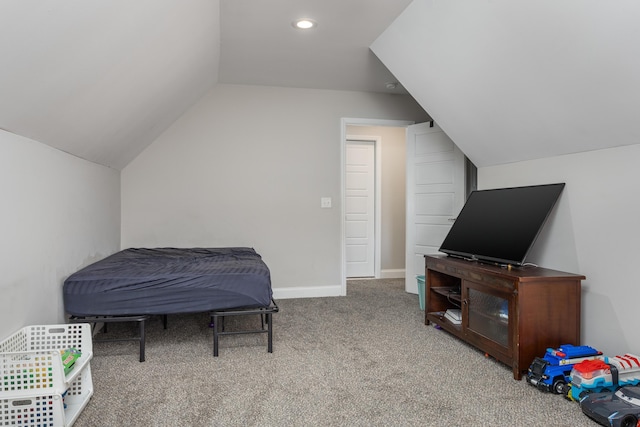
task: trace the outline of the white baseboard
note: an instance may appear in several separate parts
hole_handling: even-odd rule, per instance
[[[335,286],[327,286],[305,287],[277,288],[273,288],[273,296],[276,300],[280,299],[303,298],[324,297],[343,296],[341,285]]]
[[[384,279],[399,278],[405,278],[405,269],[388,269],[384,270],[381,270],[380,274],[380,278]]]
[[[273,288],[273,295],[274,299],[309,298],[322,297],[344,296],[341,285],[336,285],[332,286],[299,287]],[[381,271],[380,279],[405,278],[405,269],[388,269]]]

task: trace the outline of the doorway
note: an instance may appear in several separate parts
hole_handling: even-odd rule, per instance
[[[395,198],[400,196],[388,190],[386,195],[384,189],[389,189],[388,180],[393,178],[401,180],[404,187],[404,176],[397,176],[386,167],[386,162],[394,158],[393,145],[387,133],[393,130],[400,133],[402,150],[394,161],[401,162],[403,169],[405,164],[404,151],[405,137],[405,128],[415,122],[410,121],[365,119],[342,119],[341,148],[341,189],[342,193],[341,214],[341,232],[342,236],[341,255],[342,264],[341,269],[342,285],[341,294],[346,295],[347,276],[362,277],[363,273],[352,273],[347,264],[349,257],[347,251],[357,252],[362,259],[366,246],[359,246],[356,251],[354,245],[348,249],[349,240],[354,234],[354,227],[363,235],[363,227],[369,226],[369,235],[373,232],[373,275],[367,272],[365,277],[385,278],[404,277],[404,265],[402,261],[398,262],[389,261],[389,257],[398,256],[404,257],[404,193],[401,202],[394,202]],[[355,217],[350,217],[355,199],[351,198],[354,194],[347,190],[348,173],[347,162],[349,141],[367,142],[373,145],[375,169],[374,174],[375,184],[373,216],[373,222],[359,222],[357,228],[348,222]],[[387,221],[398,223],[393,219],[393,215],[402,215],[402,229],[394,230],[392,226],[387,225]],[[388,265],[398,265],[397,269],[387,269]],[[393,250],[389,247],[399,245],[398,250]],[[358,200],[362,207],[364,197]],[[367,248],[370,258],[372,249]],[[390,213],[389,204],[394,211]],[[397,239],[403,239],[398,244]],[[398,214],[399,209],[403,210]]]

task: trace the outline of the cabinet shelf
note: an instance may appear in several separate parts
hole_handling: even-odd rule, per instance
[[[511,367],[515,379],[519,380],[526,371],[535,357],[544,353],[548,347],[556,348],[565,343],[580,344],[581,281],[586,277],[580,275],[536,267],[513,267],[508,269],[497,266],[442,256],[425,255],[425,290],[426,301],[425,314],[425,324],[433,323],[454,336],[467,342]],[[452,324],[444,315],[447,309],[461,308],[462,321],[460,325]]]
[[[444,316],[444,312],[432,312],[426,314],[427,319],[431,322],[439,326],[443,329],[457,336],[461,333],[463,327],[459,324],[455,324],[450,321]]]
[[[452,287],[435,287],[431,289],[432,292],[445,297],[449,299],[453,304],[461,305],[461,299],[460,288]]]

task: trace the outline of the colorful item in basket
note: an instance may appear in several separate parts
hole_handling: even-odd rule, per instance
[[[73,368],[77,359],[81,356],[81,352],[75,348],[70,348],[61,351],[62,362],[64,370],[66,376]]]

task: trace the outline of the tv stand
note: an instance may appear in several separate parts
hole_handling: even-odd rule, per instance
[[[580,345],[581,283],[585,276],[532,266],[508,268],[445,256],[426,255],[426,289],[425,324],[435,323],[444,330],[474,346],[512,368],[514,379],[520,380],[536,356],[542,356],[549,347],[556,348],[564,344]],[[454,324],[445,317],[446,309],[461,308],[462,324]]]

